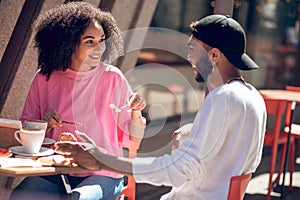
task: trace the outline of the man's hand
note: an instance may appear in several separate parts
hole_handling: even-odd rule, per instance
[[[70,157],[74,159],[75,163],[82,167],[93,170],[101,170],[102,166],[102,164],[89,153],[90,152],[83,147],[80,143],[73,142],[69,142],[65,141],[67,142],[59,142],[55,143],[55,148],[56,146],[55,152],[59,154],[63,155],[66,157]]]
[[[180,145],[182,137],[184,137],[183,133],[177,130],[175,131],[174,132],[171,137],[172,143],[171,149],[173,150],[177,149]]]
[[[174,150],[178,148],[180,146],[182,138],[188,135],[190,132],[193,125],[194,124],[190,123],[188,124],[187,124],[174,131],[174,132],[171,137],[172,146],[171,149]]]

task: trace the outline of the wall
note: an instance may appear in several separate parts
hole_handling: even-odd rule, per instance
[[[23,107],[31,81],[37,69],[37,54],[33,46],[30,26],[35,18],[39,13],[64,3],[64,0],[0,0],[0,43],[1,47],[0,52],[0,91],[1,95],[0,102],[0,117],[5,118],[18,119]],[[91,4],[102,7],[100,8],[111,12],[115,17],[122,31],[139,27],[148,27],[157,4],[157,0],[88,0]],[[122,60],[118,60],[117,65],[124,71],[128,70],[134,67],[137,59],[137,51],[125,56]],[[143,34],[139,34],[139,37],[131,37],[132,35],[125,37],[126,43],[129,45],[134,42],[143,43]]]

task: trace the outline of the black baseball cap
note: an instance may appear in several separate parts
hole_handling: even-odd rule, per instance
[[[193,36],[203,42],[212,47],[218,48],[233,65],[238,68],[242,70],[250,70],[257,69],[258,65],[246,54],[246,38],[245,33],[243,29],[239,23],[233,19],[231,17],[217,14],[213,14],[215,15],[210,15],[196,22],[191,25],[192,31]]]

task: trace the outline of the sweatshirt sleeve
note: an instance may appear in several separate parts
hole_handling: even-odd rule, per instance
[[[41,114],[40,100],[39,96],[40,90],[38,84],[39,77],[38,71],[32,81],[28,94],[26,98],[25,104],[21,115],[20,120],[23,121],[27,119],[42,119],[43,117]]]
[[[212,126],[213,122],[222,122],[225,118],[224,114],[217,111],[224,105],[209,98],[203,104],[194,121],[190,134],[183,138],[180,147],[168,154],[159,157],[141,158],[135,158],[133,162],[133,172],[136,182],[141,182],[156,185],[161,185],[178,187],[187,182],[201,179],[202,175],[206,173],[207,167],[205,163],[209,159],[214,157],[216,152],[216,144],[220,141],[223,129]]]

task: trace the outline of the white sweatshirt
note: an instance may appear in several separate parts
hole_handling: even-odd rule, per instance
[[[141,158],[135,158],[133,164],[133,172],[136,182],[157,185],[173,186],[171,192],[163,196],[161,199],[200,200],[221,199],[227,199],[230,177],[255,171],[261,161],[264,135],[266,124],[266,112],[264,100],[256,89],[249,84],[245,84],[239,81],[234,81],[229,84],[223,85],[211,91],[204,101],[194,121],[194,124],[189,135],[183,138],[181,146],[170,154],[159,157]]]

